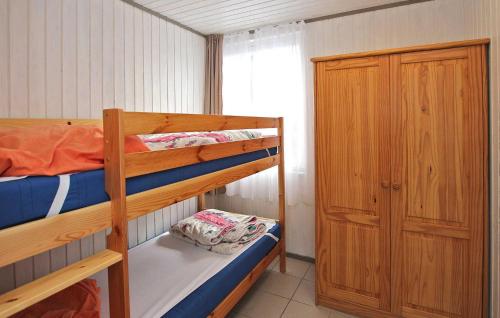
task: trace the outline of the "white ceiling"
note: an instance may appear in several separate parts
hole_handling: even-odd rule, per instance
[[[221,33],[227,33],[240,30],[249,30],[255,27],[277,23],[309,19],[393,3],[402,2],[401,0],[133,0],[137,3],[204,34]]]

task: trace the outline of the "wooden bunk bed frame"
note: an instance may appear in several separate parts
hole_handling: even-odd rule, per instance
[[[104,130],[105,188],[111,200],[58,215],[0,230],[0,268],[108,228],[112,229],[107,238],[107,249],[6,293],[0,296],[0,317],[7,317],[26,308],[108,267],[110,317],[130,317],[128,274],[128,221],[183,200],[198,196],[198,209],[203,209],[205,204],[204,193],[272,167],[278,166],[280,241],[215,309],[208,317],[225,317],[275,258],[280,255],[280,272],[286,271],[285,245],[285,192],[283,138],[283,118],[182,114],[126,112],[116,108],[103,110],[103,120],[27,119],[0,119],[0,125],[13,127],[59,125],[102,125]],[[216,144],[173,149],[124,154],[124,136],[142,134],[243,129],[259,129],[276,128],[279,133],[275,136]],[[265,149],[278,146],[278,153],[272,156],[134,194],[126,196],[126,178]]]

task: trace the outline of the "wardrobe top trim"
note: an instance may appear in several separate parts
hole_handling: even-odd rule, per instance
[[[356,58],[374,56],[393,54],[411,52],[432,50],[439,49],[444,49],[458,47],[462,47],[480,45],[486,45],[490,43],[490,38],[483,38],[485,39],[468,40],[451,42],[417,46],[413,46],[400,48],[395,48],[362,52],[355,53],[343,54],[331,56],[317,57],[311,58],[311,61],[315,63],[317,62]]]

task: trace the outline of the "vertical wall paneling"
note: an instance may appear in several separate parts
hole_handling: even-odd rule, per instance
[[[29,2],[29,49],[29,67],[28,71],[29,75],[29,101],[30,117],[42,118],[45,117],[46,100],[45,97],[46,88],[45,90],[45,0],[35,0]]]
[[[77,7],[77,118],[91,118],[91,113],[90,82],[91,84],[90,75],[90,2],[86,0],[78,0]]]
[[[9,94],[10,72],[10,64],[9,66],[10,58],[10,38],[10,23],[9,18],[10,14],[9,6],[9,2],[5,1],[0,1],[0,39],[5,39],[2,41],[0,41],[0,105],[9,105],[9,101],[10,99]],[[9,107],[0,107],[0,116],[5,117],[9,115]],[[0,285],[0,290],[2,287]]]
[[[102,103],[102,107],[107,108],[114,106],[114,96],[115,92],[114,85],[114,27],[115,27],[114,20],[114,1],[110,0],[102,0],[102,76],[103,98]]]
[[[102,73],[103,65],[103,5],[102,0],[91,0],[90,3],[90,82],[91,118],[98,118],[101,116],[103,101],[103,71]]]
[[[78,36],[77,29],[77,0],[68,0],[66,1],[62,1],[62,87],[62,95],[63,117],[70,118],[76,118],[78,109],[77,102],[77,40]]]
[[[4,41],[8,39],[10,48],[9,54],[10,70],[10,89],[9,93],[10,99],[10,115],[13,117],[25,117],[29,116],[28,99],[29,101],[28,78],[28,30],[29,24],[25,22],[28,21],[28,0],[20,0],[18,1],[10,1],[8,5],[9,9],[9,35]]]
[[[180,112],[202,113],[203,91],[204,75],[205,39],[140,10],[120,0],[1,0],[0,5],[0,117],[60,118],[64,117],[91,118],[100,118],[104,107],[119,107],[133,111]],[[106,230],[86,238],[0,269],[0,292],[4,292],[101,250],[106,247]],[[196,204],[194,198],[129,222],[129,246],[132,247],[166,231],[180,218],[194,213]],[[101,284],[106,284],[105,273],[95,276]]]
[[[114,0],[114,92],[115,90],[113,107],[125,108],[125,49],[124,26],[124,3],[119,0]]]
[[[168,79],[167,58],[168,52],[167,23],[163,20],[159,20],[159,31],[158,35],[159,49],[159,61],[160,65],[159,70],[159,85],[162,89],[160,91],[160,112],[167,112],[168,98]]]

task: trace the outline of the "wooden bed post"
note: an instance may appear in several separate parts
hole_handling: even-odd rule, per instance
[[[198,211],[201,211],[206,209],[206,200],[205,193],[201,193],[203,194],[199,194],[197,198],[197,207]]]
[[[125,174],[123,118],[123,111],[120,109],[105,109],[103,115],[104,134],[105,180],[105,188],[111,200],[111,207],[112,229],[107,241],[109,249],[113,250],[122,254],[122,260],[108,268],[108,276],[110,311],[111,317],[128,318],[130,314],[128,275],[128,227],[126,203]]]
[[[285,163],[284,140],[284,122],[283,117],[279,117],[279,122],[278,133],[280,140],[279,152],[280,158],[278,172],[279,199],[279,219],[281,232],[280,249],[280,272],[285,274],[286,270],[286,247],[285,224],[286,220],[285,219],[286,199],[285,201]]]

